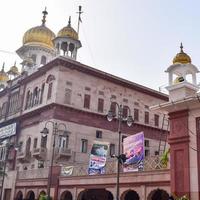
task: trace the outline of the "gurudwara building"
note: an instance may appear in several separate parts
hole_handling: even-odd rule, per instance
[[[166,142],[168,131],[167,114],[174,119],[172,106],[176,104],[177,97],[183,97],[193,95],[197,90],[196,78],[197,68],[191,64],[191,59],[181,48],[181,52],[176,55],[171,66],[166,70],[169,75],[169,83],[170,99],[165,94],[88,66],[77,61],[77,51],[82,46],[77,32],[72,27],[70,17],[67,25],[56,34],[46,26],[47,10],[43,12],[42,24],[26,31],[23,37],[23,44],[16,52],[22,60],[22,71],[20,72],[15,64],[6,72],[3,64],[0,74],[0,136],[1,140],[0,155],[3,170],[5,169],[7,175],[2,177],[1,186],[1,199],[8,200],[12,199],[19,200],[32,200],[39,199],[40,195],[49,193],[54,200],[116,200],[116,159],[109,156],[117,153],[120,147],[118,141],[122,142],[125,137],[143,131],[145,138],[145,159],[143,171],[126,173],[120,172],[119,187],[119,200],[130,200],[134,199],[149,200],[168,200],[170,194],[176,191],[190,195],[190,181],[186,183],[187,187],[182,190],[182,185],[172,186],[171,181],[174,171],[170,170],[169,164],[163,169],[159,159],[160,152],[167,146]],[[88,175],[87,170],[91,148],[94,141],[109,142],[109,153],[107,157],[106,172],[100,175]],[[124,120],[131,114],[135,121],[129,128],[123,120],[121,126],[121,135],[119,139],[117,119],[110,122],[105,118],[110,109],[116,113],[117,109],[115,102],[117,102],[122,106]],[[186,170],[182,172],[182,168],[178,166],[176,177],[188,181],[190,173]],[[187,138],[177,140],[172,137],[170,132],[169,142],[172,147],[183,142],[188,142]],[[173,167],[178,160],[181,167],[183,162],[171,153],[174,162],[170,163]],[[188,71],[192,73],[192,83],[185,82]],[[186,159],[188,169],[192,161]],[[182,70],[182,65],[187,66],[187,70]],[[196,166],[194,172],[198,174]],[[179,157],[186,156],[180,153]],[[188,159],[189,149],[186,153]],[[179,104],[175,107],[178,111]],[[193,103],[193,107],[197,104]]]

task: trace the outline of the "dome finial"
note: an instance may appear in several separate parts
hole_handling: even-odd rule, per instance
[[[180,47],[181,51],[179,51],[183,53],[183,45],[181,41]]]
[[[46,6],[45,9],[42,13],[43,13],[42,25],[44,26],[46,21],[46,16],[48,13],[46,10]]]
[[[71,16],[69,16],[68,25],[70,28],[71,26]]]
[[[2,68],[1,72],[4,72],[5,62],[3,62]]]

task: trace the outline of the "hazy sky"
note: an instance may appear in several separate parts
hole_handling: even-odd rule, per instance
[[[171,63],[173,58],[179,51],[180,42],[183,41],[184,51],[190,55],[193,63],[198,67],[200,62],[200,11],[200,0],[194,0],[191,1],[187,0],[31,0],[5,0],[1,2],[0,13],[0,25],[1,29],[0,38],[0,50],[15,52],[22,44],[22,38],[24,33],[30,28],[41,24],[42,12],[46,5],[48,13],[46,25],[57,34],[60,29],[67,25],[69,15],[72,15],[72,26],[77,29],[77,17],[78,6],[82,5],[84,12],[82,16],[82,23],[80,29],[80,39],[83,46],[78,53],[78,61],[104,71],[157,90],[159,86],[167,85],[167,74],[164,72]],[[14,53],[4,53],[0,52],[0,65],[5,61],[7,70],[17,60],[18,66],[20,61]]]

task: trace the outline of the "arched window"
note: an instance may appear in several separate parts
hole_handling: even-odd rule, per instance
[[[35,64],[36,62],[36,55],[34,54],[33,53],[31,57],[33,61]]]
[[[33,106],[38,104],[39,96],[39,92],[38,87],[36,87],[33,92]]]
[[[42,85],[40,99],[40,104],[41,104],[43,100],[43,97],[45,84],[44,82]]]
[[[47,99],[50,99],[52,97],[53,83],[54,79],[55,81],[55,76],[51,75],[50,74],[47,78],[46,83],[48,83],[49,84],[48,89],[47,95]]]
[[[71,53],[70,57],[71,56],[72,57],[74,49],[75,49],[75,45],[72,43],[70,43],[69,46],[69,50]]]
[[[31,139],[30,136],[26,142],[26,154],[29,155],[30,153],[31,143]]]
[[[67,42],[63,42],[61,45],[61,50],[63,51],[63,55],[66,55],[66,53],[68,49],[68,43]]]
[[[25,110],[29,108],[30,102],[29,104],[30,100],[30,91],[28,91],[26,97],[26,99]]]
[[[45,65],[46,63],[46,56],[43,55],[41,58],[41,65]]]

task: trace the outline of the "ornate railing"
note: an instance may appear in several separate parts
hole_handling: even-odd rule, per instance
[[[42,169],[37,169],[29,170],[19,171],[18,174],[18,179],[30,179],[43,178],[47,178],[48,176],[48,168],[40,168]]]
[[[81,163],[73,166],[71,165],[67,165],[62,167],[61,172],[61,176],[83,176],[88,175],[88,163]],[[145,157],[144,162],[144,166],[142,170],[140,171],[151,171],[163,169],[168,169],[169,167],[170,166],[165,167],[162,163],[161,158],[161,156],[153,156],[151,157]],[[43,178],[47,178],[48,176],[48,168],[40,168],[42,169],[38,169],[19,171],[18,174],[18,179],[28,179]],[[105,174],[113,174],[117,172],[117,161],[114,159],[106,161]],[[124,170],[123,169],[121,166],[120,171],[120,173],[126,173],[122,171]]]
[[[150,157],[145,157],[143,165],[143,169],[140,170],[143,171],[150,171],[155,170],[168,169],[169,167],[168,165],[167,167],[162,163],[161,158],[161,156],[148,156]],[[87,164],[83,163],[85,164],[80,164],[73,166],[67,166],[67,165],[63,167],[62,168],[61,172],[61,176],[65,176],[65,173],[64,171],[67,167],[67,170],[71,170],[70,176],[83,176],[88,174],[88,162]],[[106,162],[105,173],[106,174],[112,174],[117,172],[117,164],[116,160],[110,160]],[[123,168],[121,165],[120,172],[121,173],[125,173],[123,172]],[[67,172],[66,174],[68,174]]]

